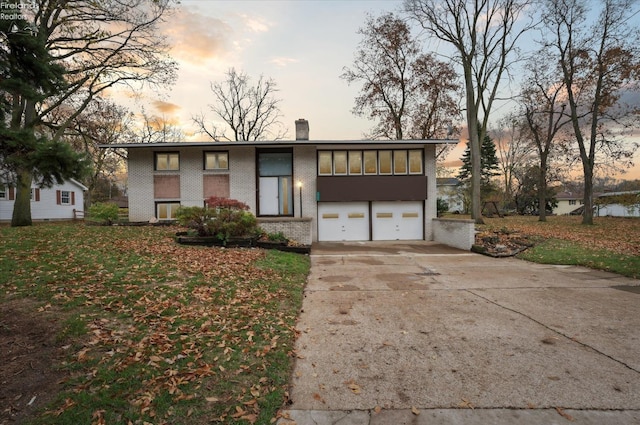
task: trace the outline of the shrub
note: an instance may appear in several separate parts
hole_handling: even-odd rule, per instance
[[[222,208],[234,210],[242,210],[246,211],[250,209],[248,205],[240,201],[233,199],[212,196],[205,200],[206,205],[210,208]]]
[[[176,213],[176,217],[179,223],[184,226],[197,231],[198,235],[203,236],[214,236],[224,243],[228,242],[230,238],[239,237],[255,237],[259,232],[256,219],[254,215],[248,211],[249,207],[245,204],[239,201],[231,199],[213,197],[206,200],[208,207],[180,207]]]
[[[440,216],[447,212],[449,208],[449,207],[448,203],[444,200],[440,198],[437,198],[437,215]]]
[[[111,203],[95,203],[89,207],[89,217],[91,220],[101,222],[105,224],[111,224],[118,219],[119,208],[117,204]]]
[[[288,242],[288,238],[281,232],[277,232],[275,233],[266,233],[266,236],[265,234],[267,240],[273,242]]]
[[[194,206],[192,207],[180,206],[176,212],[176,219],[180,225],[193,229],[197,232],[199,236],[211,236],[208,230],[208,223],[213,220],[212,214],[214,211],[208,208],[198,207]]]

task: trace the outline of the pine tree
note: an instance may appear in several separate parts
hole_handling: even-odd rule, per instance
[[[0,31],[6,42],[0,58],[0,131],[0,168],[3,173],[3,180],[0,184],[16,186],[17,190],[12,222],[12,226],[31,225],[30,200],[31,185],[34,179],[43,186],[50,186],[71,177],[79,177],[86,168],[81,156],[76,153],[65,143],[48,138],[36,111],[37,105],[45,99],[56,95],[64,86],[64,68],[54,63],[45,46],[45,40],[37,35],[23,29],[27,26],[25,21],[18,25],[8,20],[1,20]]]
[[[487,135],[482,142],[481,149],[481,192],[484,197],[491,193],[494,189],[491,179],[499,174],[499,168],[495,145],[492,139]],[[465,151],[461,159],[463,164],[457,177],[462,182],[466,184],[470,183],[472,172],[472,168],[471,153],[468,141]]]

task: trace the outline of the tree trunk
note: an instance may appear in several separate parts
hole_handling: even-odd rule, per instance
[[[484,224],[482,213],[481,190],[481,172],[482,174],[481,163],[480,134],[478,134],[478,109],[475,102],[475,96],[473,82],[471,76],[472,75],[470,67],[465,66],[465,80],[467,113],[467,122],[470,148],[471,160],[471,216],[476,224]]]
[[[546,154],[541,154],[541,157],[538,187],[538,197],[539,217],[538,221],[542,222],[546,222],[546,200],[547,178],[547,158]]]
[[[583,209],[583,215],[582,224],[590,225],[594,225],[593,208],[593,169],[588,165],[584,165],[583,172],[584,180],[584,186]]]
[[[24,226],[28,226],[32,225],[31,210],[31,193],[32,175],[30,170],[20,170],[17,175],[16,195],[11,224],[12,227]]]

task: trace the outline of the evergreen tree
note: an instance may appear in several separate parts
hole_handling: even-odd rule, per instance
[[[64,86],[64,67],[54,63],[46,48],[44,38],[29,30],[26,21],[0,20],[0,36],[4,37],[0,63],[0,168],[3,172],[1,184],[14,186],[18,189],[12,219],[12,226],[31,225],[30,202],[31,183],[34,179],[42,186],[50,186],[71,177],[80,177],[86,167],[82,158],[65,143],[48,139],[46,130],[38,118],[37,105],[46,99],[57,95]]]
[[[174,82],[177,64],[168,56],[169,45],[157,27],[164,21],[162,17],[173,8],[174,0],[78,0],[32,1],[16,21],[0,19],[0,170],[4,171],[1,184],[16,186],[12,226],[31,225],[30,195],[32,182],[45,186],[73,177],[80,178],[87,163],[62,140],[73,121],[101,94],[115,86],[127,86],[133,90],[148,85],[157,87]],[[0,13],[24,9],[25,0],[7,0],[0,3]]]
[[[486,135],[481,146],[481,169],[480,173],[481,187],[481,193],[483,200],[495,190],[492,180],[492,178],[499,175],[499,168],[495,145],[492,139]],[[469,186],[472,173],[472,164],[470,147],[468,141],[465,151],[461,159],[463,163],[459,173],[457,177],[464,186]]]

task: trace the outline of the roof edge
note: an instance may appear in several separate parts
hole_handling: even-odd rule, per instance
[[[422,145],[449,144],[457,144],[460,139],[422,139],[420,140],[413,139],[409,140],[315,140],[311,141],[305,140],[277,141],[233,141],[217,142],[213,141],[199,142],[176,142],[154,143],[131,143],[109,144],[102,144],[98,145],[99,148],[104,149],[161,148],[196,147],[249,146],[275,147],[292,146],[314,146],[337,145]]]

